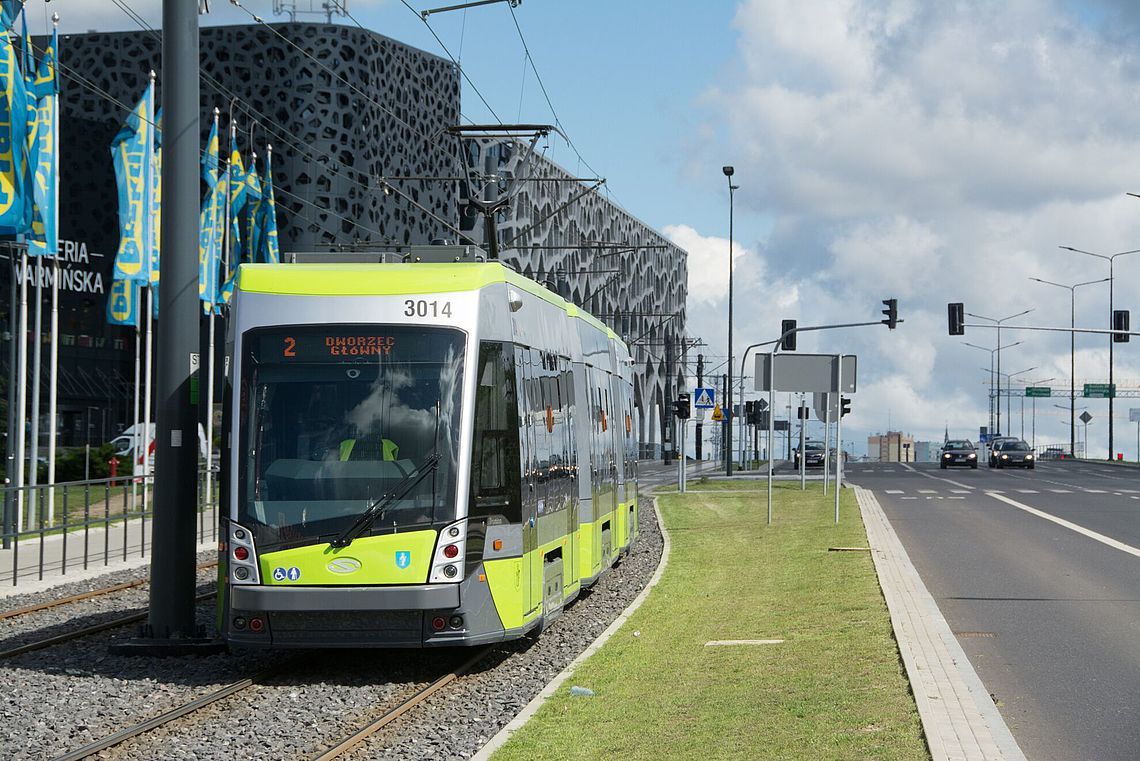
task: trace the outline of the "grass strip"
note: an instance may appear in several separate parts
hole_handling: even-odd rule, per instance
[[[774,524],[767,526],[763,482],[736,482],[732,486],[753,492],[676,494],[660,497],[661,512],[674,544],[669,565],[650,597],[617,634],[577,672],[493,758],[497,759],[870,759],[929,759],[917,711],[902,666],[870,554],[827,552],[832,546],[866,546],[867,538],[852,491],[841,495],[841,523],[834,524],[833,495],[823,495],[821,485],[778,484],[774,493]],[[784,643],[706,647],[711,640],[778,640]],[[575,684],[595,691],[594,697],[570,696]]]

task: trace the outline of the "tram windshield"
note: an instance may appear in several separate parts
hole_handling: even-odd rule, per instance
[[[465,336],[456,330],[394,326],[340,325],[260,329],[245,333],[240,405],[239,522],[253,530],[261,551],[335,539],[351,527],[370,506],[392,493],[404,491],[408,476],[429,465],[431,470],[400,498],[392,501],[362,535],[426,528],[455,520],[456,475]]]

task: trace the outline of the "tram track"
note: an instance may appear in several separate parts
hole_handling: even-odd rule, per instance
[[[0,620],[16,618],[38,612],[119,592],[144,586],[150,583],[150,578],[143,578],[103,588],[75,594],[49,601],[0,612]],[[217,566],[217,561],[198,564],[195,569],[199,571]]]
[[[0,651],[0,660],[7,659],[102,632],[144,621],[149,614],[145,611],[120,617],[114,619],[49,637],[37,640],[15,647]],[[199,603],[210,599],[216,596],[216,592],[210,592],[196,595],[194,603]]]
[[[189,728],[178,728],[180,720],[211,707],[227,712],[241,709],[241,705],[226,707],[217,704],[240,695],[249,702],[247,691],[256,687],[268,689],[293,689],[289,686],[269,684],[274,680],[300,669],[312,655],[300,654],[283,660],[252,676],[241,678],[155,716],[119,730],[87,744],[55,757],[55,761],[75,761],[98,754],[106,758],[116,758],[115,748],[131,741],[143,739],[158,730],[165,729],[175,733]],[[370,714],[375,716],[340,740],[325,741],[328,749],[309,755],[315,761],[330,761],[341,758],[357,749],[380,731],[465,675],[492,652],[492,647],[486,647],[434,679],[412,681],[411,687],[381,702]],[[140,751],[138,745],[122,752],[125,757],[136,757]],[[152,752],[160,757],[162,749],[155,747],[141,751],[145,755]],[[214,722],[215,718],[203,715],[199,721]]]

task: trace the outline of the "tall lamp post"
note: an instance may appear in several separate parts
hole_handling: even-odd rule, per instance
[[[1034,367],[1007,374],[1001,374],[1007,379],[1007,418],[1008,424],[1012,429],[1011,401],[1012,391],[1012,377],[1030,372],[1038,368]],[[1022,439],[1023,437],[1023,414],[1022,416]]]
[[[1000,405],[1000,386],[999,389],[999,394],[995,402],[994,389],[995,384],[994,365],[994,353],[999,351],[1002,348],[1011,348],[1015,346],[1020,345],[1023,341],[1016,341],[1016,342],[992,349],[967,342],[962,342],[964,345],[990,353],[990,394],[989,425],[990,433],[994,434],[994,409],[995,405]]]
[[[1081,282],[1071,285],[1065,285],[1033,277],[1029,279],[1038,282],[1070,290],[1071,296],[1071,343],[1070,392],[1070,451],[1075,453],[1075,290],[1079,287],[1109,281],[1111,289],[1111,278],[1104,278],[1097,280]],[[1110,395],[1110,442],[1111,440],[1111,404],[1112,400]],[[1111,360],[1110,362],[1110,384],[1111,382]]]
[[[732,178],[735,169],[731,166],[723,166],[722,170],[727,179],[730,196],[729,265],[728,337],[727,385],[728,396],[725,400],[723,427],[726,445],[724,449],[726,475],[731,477],[733,456],[732,447],[732,398],[731,394],[733,387],[732,375],[733,357],[733,218],[734,192],[739,186],[732,184]]]
[[[997,347],[996,352],[997,360],[997,371],[1000,376],[1001,343],[1000,332],[1002,323],[1011,319],[1019,317],[1034,311],[1033,308],[1005,317],[999,319],[970,313],[967,314],[978,319],[983,319],[995,323],[997,327]],[[996,430],[995,435],[1000,435],[1001,431],[1000,398],[1000,379],[999,382],[999,396],[997,403]]]
[[[1032,397],[1031,437],[1031,446],[1036,453],[1035,432],[1035,415],[1036,397]],[[1026,381],[1026,384],[1030,386],[1039,386],[1043,384],[1052,382],[1055,378],[1053,376],[1049,378],[1030,381]]]
[[[1140,253],[1140,249],[1125,251],[1107,255],[1090,252],[1067,246],[1058,246],[1062,249],[1091,256],[1109,261],[1110,274],[1108,280],[1110,286],[1109,315],[1108,328],[1113,328],[1113,303],[1114,259],[1121,256]],[[1108,446],[1108,460],[1114,460],[1114,422],[1113,418],[1114,406],[1113,371],[1113,351],[1115,335],[1109,335],[1109,400],[1108,431],[1109,435]]]

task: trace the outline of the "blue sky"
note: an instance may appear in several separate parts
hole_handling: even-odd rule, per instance
[[[845,426],[848,439],[899,426],[919,439],[975,435],[987,418],[988,357],[945,334],[945,303],[959,300],[979,314],[1003,316],[1032,308],[1035,325],[1064,326],[1068,319],[1069,292],[1031,282],[1031,276],[1068,284],[1105,275],[1099,261],[1057,249],[1064,244],[1104,253],[1140,248],[1140,202],[1124,193],[1140,191],[1140,60],[1134,42],[1140,27],[1140,5],[1130,0],[964,0],[952,3],[899,0],[525,0],[514,11],[562,123],[586,161],[608,180],[613,197],[636,216],[669,235],[689,252],[689,332],[711,344],[707,354],[722,354],[727,307],[727,194],[721,164],[736,165],[736,349],[772,336],[783,317],[806,325],[878,319],[881,298],[897,297],[905,323],[892,333],[882,329],[804,335],[799,350],[859,354],[859,392]],[[432,16],[432,25],[503,120],[553,120],[531,72],[506,4]],[[1003,370],[1029,370],[1018,379],[1054,379],[1058,388],[1069,381],[1069,335],[1002,332],[1024,343],[1003,356]],[[443,52],[414,13],[397,0],[350,0],[349,10],[365,26],[436,54]],[[132,21],[110,0],[54,0],[65,29],[131,29]],[[1107,340],[1077,336],[1077,384],[1107,380]],[[1116,307],[1140,310],[1140,255],[1117,261]],[[1078,292],[1077,326],[1107,327],[1107,295],[1089,287]],[[1140,346],[1135,342],[1115,352],[1117,385],[1140,388]],[[1067,411],[1038,409],[1038,443],[1068,442]],[[1137,457],[1127,410],[1140,400],[1121,399],[1116,406],[1117,451]],[[1105,402],[1077,402],[1095,416],[1088,433],[1093,450],[1106,447]],[[207,23],[249,23],[246,12],[215,0]],[[475,122],[490,118],[472,92],[464,90],[464,116]],[[578,158],[559,140],[547,155],[576,172]],[[120,0],[157,24],[159,0]],[[993,331],[970,329],[966,341],[996,347]],[[272,0],[247,0],[246,7],[269,18]],[[33,30],[45,11],[43,0],[29,0]],[[408,0],[415,9],[451,4],[449,0]]]

